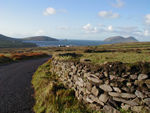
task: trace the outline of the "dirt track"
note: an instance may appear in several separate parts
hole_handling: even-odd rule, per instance
[[[33,113],[32,111],[32,107],[34,103],[34,100],[32,96],[33,94],[33,90],[31,86],[31,81],[33,73],[35,72],[38,67],[39,66],[48,60],[48,58],[40,58],[42,59],[37,59],[25,61],[0,66],[0,113]]]

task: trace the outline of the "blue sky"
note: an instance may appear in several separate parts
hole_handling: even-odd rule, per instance
[[[25,37],[39,35],[45,35],[61,39],[71,39],[94,40],[102,40],[108,37],[112,36],[119,35],[127,37],[128,36],[132,36],[136,37],[139,41],[150,41],[150,7],[149,9],[150,0],[0,0],[0,34],[2,34],[14,37]]]

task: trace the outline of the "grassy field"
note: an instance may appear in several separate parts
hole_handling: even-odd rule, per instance
[[[57,57],[58,55],[60,59],[70,60],[74,58],[73,57],[68,55],[69,56],[59,56],[59,54],[66,53],[73,53],[80,54],[80,57],[75,57],[82,62],[89,61],[94,64],[101,64],[107,62],[114,62],[119,61],[125,63],[145,62],[150,62],[150,43],[127,43],[125,44],[116,44],[104,45],[89,47],[68,48],[67,50],[63,50],[55,51],[54,53]]]
[[[0,54],[4,54],[5,55],[22,53],[31,52],[43,52],[48,54],[52,54],[54,56],[59,56],[59,54],[68,53],[73,53],[80,54],[80,56],[75,58],[78,60],[82,62],[86,62],[87,60],[94,64],[99,64],[107,62],[112,62],[119,61],[124,63],[128,63],[143,62],[150,62],[150,42],[140,42],[142,43],[136,42],[138,43],[127,43],[115,44],[111,44],[96,46],[78,47],[45,47],[27,48],[11,49],[3,48],[5,49],[0,49]],[[61,57],[58,58],[62,59],[69,60],[75,59],[69,56],[65,56]]]

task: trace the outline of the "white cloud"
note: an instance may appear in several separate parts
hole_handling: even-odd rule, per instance
[[[83,29],[88,31],[89,30],[91,29],[91,24],[85,24],[87,25],[83,26]]]
[[[113,13],[112,11],[101,11],[97,14],[101,17],[106,18],[119,18],[121,16],[117,13]]]
[[[114,7],[119,8],[120,8],[124,6],[124,2],[121,0],[116,0],[116,3],[111,5]]]
[[[145,23],[149,25],[150,25],[150,14],[146,14],[148,15],[145,15]]]
[[[54,8],[50,7],[48,7],[44,12],[43,14],[47,16],[47,15],[51,15],[56,14],[56,10]]]
[[[111,24],[110,27],[109,25],[107,29],[109,30],[107,31],[113,31],[113,28]]]
[[[45,33],[45,31],[41,29],[42,30],[38,30],[35,34],[37,36],[44,35]]]
[[[92,27],[92,25],[88,23],[89,24],[84,25],[83,28],[87,33],[92,33],[90,32],[94,33],[97,33],[98,31],[97,27]]]
[[[145,37],[150,36],[150,31],[149,30],[145,30],[144,32],[144,36],[147,36]]]

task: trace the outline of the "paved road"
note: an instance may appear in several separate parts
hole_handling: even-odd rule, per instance
[[[33,90],[31,86],[31,81],[33,73],[35,72],[38,67],[39,66],[48,60],[48,58],[40,58],[42,59],[37,59],[25,61],[0,66],[0,113],[32,113],[32,107],[34,103],[34,100],[32,96],[33,94]]]

